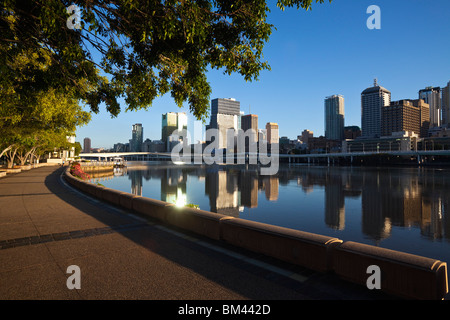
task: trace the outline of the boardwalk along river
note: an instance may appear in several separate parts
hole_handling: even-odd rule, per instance
[[[277,176],[259,176],[257,168],[246,168],[242,166],[227,166],[174,165],[170,162],[131,162],[126,169],[116,169],[115,176],[93,179],[107,187],[179,205],[194,204],[205,210],[241,218],[339,238],[345,241],[354,241],[433,258],[450,263],[450,169],[429,168],[396,168],[289,166],[281,166]]]

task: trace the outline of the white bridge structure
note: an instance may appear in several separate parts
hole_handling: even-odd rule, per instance
[[[355,158],[385,155],[402,157],[405,158],[410,158],[420,164],[424,163],[435,157],[450,157],[450,150],[438,150],[416,151],[382,151],[358,152],[336,153],[301,154],[279,154],[278,158],[280,162],[289,163],[314,163],[318,162],[337,163],[341,160],[345,160],[352,164]],[[172,161],[171,152],[108,152],[106,153],[80,153],[79,157],[86,160],[103,161],[111,161],[115,158],[119,157],[126,161]],[[246,159],[247,163],[249,159],[249,153],[243,154],[233,154],[236,164],[238,159]],[[223,164],[227,163],[225,154],[224,152]],[[194,163],[194,153],[191,154],[192,159],[191,163]]]

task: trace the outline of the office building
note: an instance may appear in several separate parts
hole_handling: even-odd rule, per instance
[[[344,139],[344,97],[341,95],[334,95],[325,98],[325,137],[330,140],[338,140],[340,141]]]
[[[258,140],[258,116],[253,114],[249,114],[249,115],[242,116],[241,121],[241,129],[245,132],[246,132],[251,129],[253,130],[256,136],[255,138],[257,142]]]
[[[253,143],[257,143],[259,138],[258,129],[258,116],[253,114],[248,114],[250,115],[243,115],[241,118],[241,128],[244,132],[245,133],[249,131],[247,130],[253,130],[254,137],[254,141],[251,142]],[[250,143],[250,137],[247,139],[246,137],[245,142],[245,151],[247,152],[251,152]]]
[[[162,141],[164,145],[164,150],[168,152],[172,150],[175,145],[179,143],[178,139],[174,139],[176,138],[171,136],[175,130],[181,131],[183,130],[187,130],[187,116],[185,112],[181,112],[177,113],[173,112],[168,113],[162,114]]]
[[[130,151],[133,152],[141,152],[142,150],[143,136],[143,129],[142,124],[138,123],[132,126],[132,138],[130,141]]]
[[[226,98],[224,99],[220,98],[216,98],[211,101],[211,114],[214,115],[221,114],[234,115],[238,116],[241,115],[240,108],[240,102],[235,100],[234,98]]]
[[[365,89],[361,94],[361,113],[362,137],[369,138],[375,138],[381,136],[381,109],[386,106],[390,106],[391,95],[390,91],[378,85],[376,78],[373,85],[375,86]]]
[[[253,114],[248,114],[250,115],[243,115],[241,118],[241,129],[245,131],[244,132],[250,129],[252,129],[256,131],[254,132],[258,132],[258,116]]]
[[[90,153],[91,151],[91,139],[87,137],[85,139],[84,137],[83,148],[83,153]]]
[[[361,131],[360,127],[356,126],[347,126],[345,127],[344,128],[344,138],[347,139],[355,139],[361,136]]]
[[[430,120],[430,127],[439,127],[441,124],[441,98],[440,87],[428,87],[419,91],[419,99],[423,99],[425,103],[429,104]]]
[[[421,137],[428,137],[429,119],[429,105],[425,103],[422,99],[417,100],[403,100],[391,102],[390,106],[382,107],[381,136],[390,136],[394,133],[401,132],[413,132]]]
[[[441,100],[442,106],[442,121],[444,125],[446,125],[450,124],[450,81],[449,81],[446,87],[442,88],[442,96]]]
[[[313,138],[314,135],[313,131],[312,131],[305,129],[302,133],[300,140],[301,140],[303,144],[308,145],[310,137],[311,138]]]
[[[238,129],[240,129],[239,124],[239,120],[242,115],[240,111],[240,102],[235,100],[234,98],[230,98],[224,99],[220,98],[216,98],[211,101],[211,114],[210,123],[208,128],[213,129],[219,129],[219,137],[218,148],[220,149],[227,148],[228,141],[227,140],[227,134],[228,130],[234,130],[233,135],[234,137]],[[235,141],[233,141],[231,145],[235,146]]]
[[[270,122],[266,124],[266,131],[267,143],[270,144],[279,144],[279,127],[277,123],[274,123]]]

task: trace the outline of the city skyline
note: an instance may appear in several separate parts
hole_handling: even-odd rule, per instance
[[[381,30],[369,30],[365,23],[369,16],[366,11],[371,2],[362,0],[357,3],[334,1],[330,4],[313,6],[312,11],[304,12],[287,8],[283,13],[272,4],[268,19],[276,28],[265,48],[264,55],[273,69],[260,74],[259,81],[247,82],[239,75],[223,75],[221,70],[209,70],[207,76],[212,88],[210,99],[232,97],[241,102],[241,109],[246,114],[258,114],[260,123],[275,122],[280,126],[279,136],[297,137],[305,129],[311,130],[318,136],[325,134],[324,121],[323,99],[334,93],[345,96],[345,126],[361,125],[361,91],[370,86],[375,78],[392,92],[392,100],[417,99],[419,90],[429,87],[445,87],[450,79],[450,61],[447,57],[450,49],[450,43],[443,35],[449,23],[445,13],[450,11],[450,3],[446,1],[435,1],[432,5],[406,1],[376,1],[381,10]],[[129,139],[130,125],[141,122],[147,129],[144,138],[159,139],[161,114],[169,112],[186,112],[190,127],[194,120],[187,107],[178,108],[169,94],[157,99],[149,111],[123,112],[113,120],[101,106],[100,113],[92,116],[92,121],[87,126],[78,128],[76,140],[81,142],[86,137],[92,138],[92,147],[111,148],[115,143]],[[398,24],[398,14],[408,17],[420,17],[421,24]],[[420,40],[426,38],[428,43],[439,43],[440,51],[429,48]],[[440,68],[422,68],[423,61],[435,61]],[[411,48],[400,54],[398,49]]]

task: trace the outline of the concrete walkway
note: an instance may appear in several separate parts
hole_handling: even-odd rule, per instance
[[[189,300],[268,299],[284,300],[295,299],[388,299],[385,295],[338,280],[331,275],[316,274],[310,271],[284,264],[200,238],[146,220],[133,214],[100,202],[72,188],[62,179],[63,167],[43,167],[0,178],[0,300],[19,299],[86,299],[93,300],[116,299]],[[69,290],[66,280],[72,275],[66,271],[71,264],[79,267],[81,288]]]

